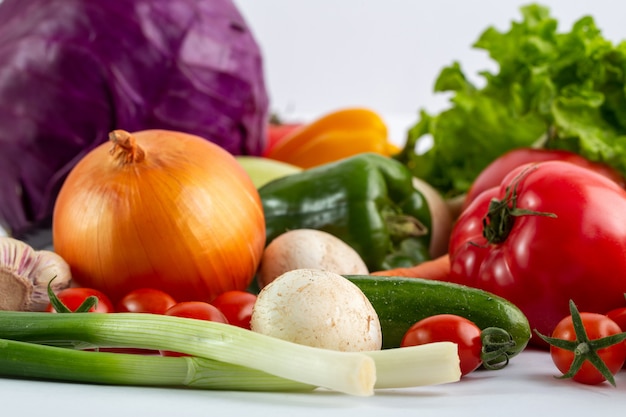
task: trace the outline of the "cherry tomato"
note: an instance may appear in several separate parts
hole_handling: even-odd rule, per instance
[[[177,303],[166,311],[164,315],[190,318],[209,321],[219,322],[228,324],[228,321],[224,314],[214,306],[208,303],[199,301],[188,301]],[[161,350],[160,353],[164,356],[187,356],[181,353]]]
[[[622,332],[626,332],[626,307],[619,307],[610,311],[606,315],[618,324],[622,331]],[[625,363],[622,368],[626,368],[626,361]]]
[[[211,304],[218,308],[225,316],[230,324],[243,328],[250,329],[250,321],[254,304],[256,301],[256,295],[245,291],[232,290],[223,293],[211,302]]]
[[[616,322],[622,330],[622,331],[626,331],[626,307],[619,307],[610,311],[606,314],[609,318]]]
[[[267,143],[266,147],[263,152],[264,157],[268,155],[270,151],[275,145],[283,140],[283,138],[287,136],[304,125],[301,123],[293,123],[279,124],[272,123],[267,126]]]
[[[186,301],[177,303],[168,309],[165,313],[165,315],[190,318],[217,322],[228,323],[228,321],[224,314],[213,305],[205,302],[197,301]]]
[[[621,329],[618,324],[605,315],[597,313],[591,313],[581,312],[580,316],[589,341],[621,333]],[[606,365],[610,372],[614,375],[622,368],[626,359],[626,345],[623,341],[595,351]],[[587,360],[582,365],[580,369],[574,374],[573,379],[578,382],[591,385],[603,382],[607,379]],[[550,350],[552,360],[560,371],[564,374],[568,372],[574,359],[574,352],[551,345]],[[552,333],[553,338],[571,341],[578,340],[573,324],[572,317],[568,316],[559,322]]]
[[[72,287],[59,291],[56,296],[69,310],[74,311],[89,297],[93,296],[97,297],[98,301],[96,306],[89,309],[89,312],[106,313],[110,313],[115,311],[112,303],[108,297],[103,293],[95,289],[78,287]],[[57,312],[50,302],[46,308],[47,313],[48,312],[56,313]]]
[[[116,305],[116,311],[126,313],[126,312],[139,313],[164,314],[171,307],[176,304],[176,300],[168,294],[160,290],[152,288],[140,288],[130,292],[121,299]],[[154,350],[130,348],[100,348],[101,351],[120,353],[145,354],[153,354],[159,352]]]
[[[163,291],[152,288],[140,288],[130,292],[121,299],[116,305],[116,311],[121,312],[147,313],[158,314],[164,314],[170,308],[176,304],[175,299],[171,296]]]
[[[439,342],[448,341],[457,343],[460,362],[461,374],[465,375],[475,370],[482,364],[481,355],[482,348],[481,337],[481,329],[468,319],[456,315],[448,314],[441,314],[422,319],[411,326],[405,334],[401,342],[401,347],[420,345],[435,342]]]

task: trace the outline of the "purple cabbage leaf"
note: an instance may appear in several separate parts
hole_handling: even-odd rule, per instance
[[[0,226],[15,238],[50,224],[55,199],[66,175],[85,154],[106,140],[110,131],[118,128],[133,131],[155,128],[176,130],[198,135],[219,145],[234,155],[260,155],[264,147],[268,105],[260,48],[241,14],[231,0],[5,0],[0,3]]]

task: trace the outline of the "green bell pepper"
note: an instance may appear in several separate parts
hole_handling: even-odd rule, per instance
[[[357,251],[371,271],[381,270],[413,265],[429,259],[431,216],[430,209],[423,195],[412,186],[412,173],[401,163],[380,154],[364,153],[341,160],[316,167],[272,181],[259,189],[266,220],[267,244],[279,235],[290,230],[307,228],[325,231],[341,239]]]

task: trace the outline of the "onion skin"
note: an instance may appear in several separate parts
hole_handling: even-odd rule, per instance
[[[80,285],[98,289],[116,301],[133,289],[151,287],[165,291],[179,301],[197,300],[210,301],[226,290],[243,290],[249,285],[259,264],[265,243],[265,223],[260,198],[250,178],[232,155],[218,146],[196,136],[174,131],[148,130],[131,134],[144,153],[139,159],[128,158],[124,146],[105,143],[96,148],[84,157],[69,174],[59,193],[53,215],[53,249],[70,264],[74,280]]]

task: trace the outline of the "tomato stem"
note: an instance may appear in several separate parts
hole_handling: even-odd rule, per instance
[[[88,296],[74,312],[64,304],[56,295],[52,289],[51,285],[53,280],[56,279],[56,276],[49,281],[47,289],[47,293],[51,304],[54,309],[57,313],[77,313],[88,312],[92,307],[95,308],[98,303],[98,298],[95,296]]]
[[[506,189],[505,195],[502,200],[492,199],[489,205],[487,214],[483,220],[483,235],[489,243],[495,244],[504,242],[512,230],[516,217],[530,215],[543,216],[557,218],[556,214],[547,212],[541,212],[532,210],[517,208],[518,186],[521,180],[538,167],[534,165],[525,169],[513,180],[513,189],[510,185]]]
[[[418,237],[427,235],[429,233],[429,229],[421,222],[413,216],[394,212],[391,209],[387,210],[383,209],[382,216],[385,223],[389,231],[391,238],[395,240],[401,240],[410,237]]]
[[[576,348],[574,352],[576,354],[574,355],[579,355],[579,356],[588,354],[588,353],[590,350],[590,348],[588,344],[586,343],[580,343]]]
[[[509,362],[509,350],[516,345],[510,333],[503,329],[494,327],[490,327],[482,330],[481,333],[481,340],[482,346],[481,359],[485,368],[491,370],[496,370],[504,368]]]

